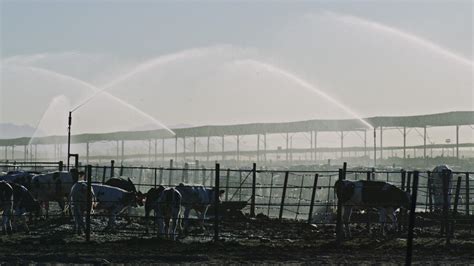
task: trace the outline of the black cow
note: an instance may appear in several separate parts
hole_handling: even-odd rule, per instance
[[[14,201],[13,206],[14,214],[17,219],[22,219],[24,223],[27,232],[29,232],[29,229],[26,223],[26,217],[23,215],[26,213],[35,213],[36,215],[40,215],[41,208],[39,202],[34,199],[32,195],[27,188],[21,185],[11,182],[9,183],[13,190],[13,195]]]
[[[385,224],[387,215],[390,219],[395,227],[397,223],[395,212],[398,208],[403,207],[408,208],[410,200],[409,194],[405,192],[393,185],[386,182],[378,181],[352,181],[346,180],[340,181],[338,180],[335,184],[334,188],[338,199],[342,202],[343,210],[343,219],[345,230],[345,236],[351,236],[349,225],[351,213],[353,208],[367,209],[376,208],[379,212],[379,220],[382,225],[382,234],[385,235]]]
[[[126,179],[122,177],[112,177],[104,183],[106,185],[115,187],[120,188],[126,191],[131,192],[135,195],[136,199],[136,204],[132,207],[143,206],[143,201],[145,197],[145,195],[136,189],[136,188],[132,181],[128,178]]]
[[[11,186],[8,182],[4,181],[0,181],[0,209],[3,210],[2,221],[2,229],[3,233],[12,233],[11,219],[13,207],[13,190]]]

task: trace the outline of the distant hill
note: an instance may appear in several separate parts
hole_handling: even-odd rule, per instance
[[[26,137],[30,137],[34,134],[35,130],[35,128],[30,126],[31,125],[17,125],[10,123],[0,123],[0,138],[2,139],[15,138]]]

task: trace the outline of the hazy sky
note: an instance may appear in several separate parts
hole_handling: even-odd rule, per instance
[[[1,95],[0,122],[36,125],[44,117],[43,127],[57,128],[58,132],[63,132],[66,112],[92,95],[94,90],[90,85],[100,87],[128,73],[144,62],[148,62],[127,79],[112,84],[108,90],[76,111],[75,118],[84,131],[109,131],[148,127],[156,119],[167,125],[186,124],[229,124],[245,122],[284,121],[317,118],[350,118],[350,114],[321,95],[326,94],[361,116],[423,114],[459,110],[473,110],[473,1],[336,1],[307,1],[294,3],[289,1],[204,1],[182,2],[148,1],[0,1],[1,15]],[[126,107],[124,102],[130,103],[135,107]],[[303,84],[314,86],[314,91]]]

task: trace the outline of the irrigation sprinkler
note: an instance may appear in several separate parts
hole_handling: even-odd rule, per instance
[[[69,172],[70,166],[70,155],[71,157],[70,148],[71,131],[72,117],[72,111],[69,111],[68,122],[68,136],[67,153],[68,153],[67,158],[67,169]]]

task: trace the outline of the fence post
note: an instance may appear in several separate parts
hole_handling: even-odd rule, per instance
[[[58,169],[60,172],[63,171],[63,164],[64,166],[63,161],[59,161],[58,164]]]
[[[432,178],[431,173],[430,171],[427,172],[428,178],[428,191],[429,203],[428,201],[429,207],[429,212],[432,213],[433,211],[433,182]]]
[[[169,174],[169,179],[168,184],[170,187],[172,183],[173,173],[173,163],[174,163],[173,159],[170,159]]]
[[[119,175],[122,176],[123,176],[123,172],[124,168],[123,164],[121,164],[120,169]]]
[[[316,193],[318,180],[319,174],[315,174],[314,179],[313,187],[311,197],[310,207],[308,217],[308,223],[311,223],[313,210],[315,197]]]
[[[279,220],[281,221],[282,219],[284,206],[286,193],[288,181],[289,173],[287,170],[285,173],[284,184],[282,193],[281,206],[280,204]]]
[[[270,216],[270,210],[272,202],[272,195],[273,185],[274,179],[273,181],[274,175],[273,171],[271,174],[270,184],[269,199],[267,212],[267,216]]]
[[[413,192],[411,196],[411,204],[410,208],[409,227],[408,232],[407,247],[406,260],[405,265],[411,265],[412,260],[413,242],[413,232],[415,224],[415,217],[416,207],[417,201],[416,203],[417,198],[418,182],[419,172],[415,170],[413,180]]]
[[[449,207],[448,200],[449,182],[449,178],[450,176],[443,171],[442,177],[443,179],[443,219],[444,217],[441,227],[441,234],[446,234],[447,239],[446,240],[447,243],[449,243],[449,236],[448,238],[449,232],[449,224],[448,226],[449,220]]]
[[[86,215],[86,229],[85,227],[86,235],[86,241],[88,242],[90,241],[91,221],[91,214],[92,202],[91,191],[92,167],[93,166],[89,165],[87,167],[87,187],[86,198],[87,202]]]
[[[110,176],[111,178],[114,177],[114,167],[115,161],[113,160],[111,160],[111,165]]]
[[[215,206],[214,215],[214,240],[216,243],[219,239],[219,205],[220,199],[219,201],[220,191],[219,181],[220,173],[220,164],[216,162],[215,169],[215,193],[214,208]]]
[[[406,192],[411,193],[411,189],[410,187],[411,183],[411,179],[413,172],[409,171],[407,177],[406,188]]]
[[[154,168],[154,188],[156,188],[157,184],[157,168]]]
[[[451,229],[450,233],[452,237],[454,234],[455,229],[454,229],[456,221],[455,220],[457,214],[458,202],[459,202],[460,190],[462,180],[462,176],[458,176],[456,189],[455,194],[454,204],[452,217],[451,228]]]
[[[202,185],[205,186],[206,178],[206,169],[203,165],[202,170]]]
[[[407,213],[406,210],[401,210],[400,212],[400,216],[398,224],[398,232],[401,232],[402,230],[402,223],[406,222],[405,221],[406,213]],[[406,171],[402,169],[401,172],[401,190],[404,191],[405,191],[406,173]]]
[[[251,217],[255,217],[255,202],[256,184],[256,163],[253,163],[252,174],[252,187],[251,202],[251,206],[250,215]]]
[[[159,171],[160,171],[159,178],[159,184],[161,185],[163,184],[164,170],[162,166]]]
[[[106,175],[106,171],[107,167],[105,165],[103,168],[102,183],[103,185],[105,183]]]
[[[466,215],[470,216],[470,196],[469,177],[469,173],[465,173],[465,179],[466,177],[465,184],[466,202]]]
[[[230,174],[230,170],[228,167],[226,175],[226,188],[225,197],[225,201],[228,201],[229,189],[229,184]]]
[[[188,176],[188,172],[189,164],[186,162],[184,165],[183,171],[182,182],[186,184],[186,182],[187,184],[189,179]]]
[[[366,229],[369,234],[370,234],[371,230],[371,225],[370,212],[371,211],[367,210],[367,218]],[[372,172],[369,171],[367,172],[366,181],[370,181],[372,176]]]
[[[342,232],[342,203],[340,199],[338,197],[337,206],[337,212],[336,231],[336,243],[339,244],[341,243],[343,237]],[[338,181],[341,182],[345,179],[345,175],[344,171],[346,170],[342,169],[339,169]],[[344,168],[345,168],[345,162],[344,164]]]

